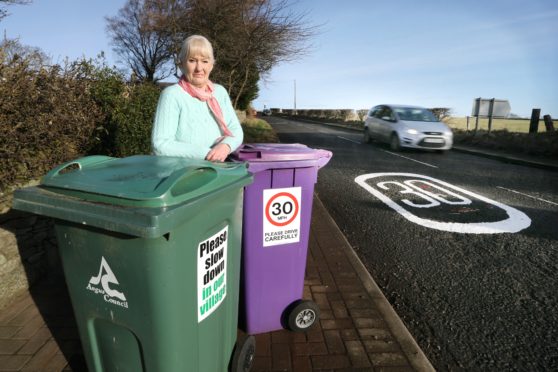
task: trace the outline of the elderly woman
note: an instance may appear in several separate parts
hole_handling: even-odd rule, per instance
[[[159,100],[152,133],[152,142],[153,150],[156,155],[177,156],[195,159],[205,159],[211,161],[224,161],[230,152],[234,151],[243,141],[243,132],[227,92],[222,86],[213,83],[208,79],[214,65],[213,49],[210,42],[204,36],[194,35],[187,38],[184,42],[179,56],[180,68],[182,76],[178,83],[164,89]]]

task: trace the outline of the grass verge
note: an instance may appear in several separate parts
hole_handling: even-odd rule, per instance
[[[504,130],[493,131],[489,133],[486,131],[478,131],[476,135],[472,132],[457,129],[453,129],[454,135],[454,143],[459,144],[488,149],[513,153],[521,153],[549,158],[558,160],[558,131],[550,132],[543,132],[534,134],[511,132]]]
[[[256,118],[248,118],[242,122],[242,126],[244,133],[244,143],[274,143],[279,142],[277,135],[269,123],[264,120]]]

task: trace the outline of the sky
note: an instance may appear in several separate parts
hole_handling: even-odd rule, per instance
[[[453,1],[431,0],[303,0],[292,2],[292,11],[306,13],[307,24],[321,26],[304,56],[296,56],[292,61],[279,64],[260,83],[259,98],[254,101],[254,108],[294,108],[296,80],[296,108],[338,108],[361,109],[384,103],[410,104],[428,107],[449,107],[456,116],[470,115],[474,97],[508,99],[513,113],[528,118],[533,108],[540,108],[542,115],[549,114],[558,119],[558,0],[469,0]],[[105,16],[114,16],[126,0],[34,0],[29,6],[9,6],[10,15],[0,22],[0,29],[9,38],[18,37],[23,44],[41,48],[57,63],[66,58],[93,57],[104,51],[109,64],[119,64],[118,58],[112,51],[106,31]]]

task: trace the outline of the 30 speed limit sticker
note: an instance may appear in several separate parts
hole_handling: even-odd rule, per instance
[[[263,246],[272,246],[299,242],[300,238],[300,222],[301,200],[301,187],[293,187],[291,188],[269,189],[263,190]]]

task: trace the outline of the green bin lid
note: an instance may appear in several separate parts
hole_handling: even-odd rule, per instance
[[[137,155],[125,158],[116,158],[104,156],[89,156],[62,164],[48,173],[41,181],[41,186],[51,191],[93,202],[136,207],[164,207],[179,204],[209,193],[215,192],[244,178],[249,177],[245,163],[215,163],[199,160],[193,160],[177,157]]]

